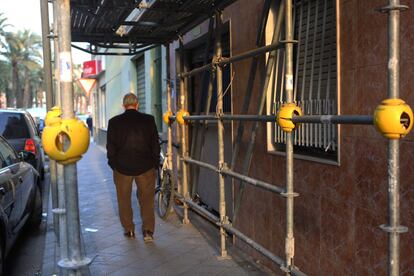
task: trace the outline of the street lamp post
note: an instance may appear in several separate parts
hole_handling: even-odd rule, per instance
[[[57,265],[68,270],[70,275],[80,275],[82,269],[88,266],[91,260],[85,257],[81,245],[78,195],[77,172],[76,163],[70,163],[63,166],[63,172],[65,187],[66,219],[67,241],[68,246],[67,259],[61,259]],[[57,2],[58,21],[59,45],[59,73],[61,93],[62,113],[62,120],[74,119],[73,92],[73,79],[71,49],[71,33],[70,0],[61,0]],[[64,151],[68,146],[70,141],[63,135],[63,143]]]

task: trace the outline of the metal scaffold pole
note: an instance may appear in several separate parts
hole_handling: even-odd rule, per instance
[[[216,50],[214,58],[216,62],[220,60],[222,56],[222,43],[221,39],[222,17],[222,11],[216,11],[215,16],[216,25],[215,42],[215,48]],[[219,174],[219,206],[220,220],[221,224],[226,224],[227,224],[226,208],[225,193],[225,177],[223,174]],[[216,68],[217,99],[216,113],[221,114],[223,113],[223,79],[222,81],[223,74],[221,66],[217,65]],[[217,120],[218,134],[218,168],[223,168],[226,166],[224,158],[224,128],[222,120]],[[222,225],[220,227],[220,234],[221,248],[220,257],[227,257],[226,242],[226,234],[225,230]]]
[[[188,164],[181,160],[181,170],[182,174],[181,177],[182,189],[181,191],[185,199],[189,199],[188,178]],[[186,81],[184,78],[180,78],[180,106],[181,110],[187,110],[187,90]],[[182,154],[181,159],[188,157],[187,132],[187,125],[182,123],[181,128],[181,140]],[[182,39],[180,39],[180,70],[182,73],[185,69],[184,50]],[[183,224],[189,224],[188,211],[188,205],[184,201],[183,205],[184,209],[183,216]]]
[[[199,96],[198,103],[195,108],[195,114],[201,114],[203,102],[205,101],[204,108],[207,114],[210,108],[210,103],[212,91],[212,84],[211,80],[214,72],[204,71],[202,77],[202,81],[203,85]],[[205,134],[206,126],[205,122],[199,122],[193,126],[192,133],[192,141],[190,151],[190,156],[197,158],[200,158],[203,150]],[[214,19],[210,18],[207,36],[206,48],[205,48],[203,64],[208,64],[209,60],[209,56],[212,46],[214,24]],[[191,196],[193,197],[197,194],[198,190],[199,178],[198,180],[199,172],[199,166],[192,166],[190,172],[192,182],[191,189]],[[207,101],[204,100],[204,95],[207,94]]]
[[[400,233],[408,232],[408,228],[400,225],[400,172],[400,162],[399,157],[400,153],[399,146],[400,144],[399,139],[389,139],[388,144],[387,162],[388,164],[388,225],[381,225],[381,228],[388,233],[388,275],[396,276],[399,275],[400,257]],[[388,13],[388,98],[393,99],[399,98],[400,94],[400,67],[400,15],[401,11],[407,9],[408,7],[400,4],[400,0],[389,0],[388,5],[381,10]]]
[[[50,34],[49,23],[49,19],[48,0],[40,0],[40,1],[42,28],[43,64],[44,62],[44,77],[46,92],[46,107],[48,111],[52,108],[53,104],[53,93],[52,74],[51,57]],[[58,200],[57,177],[57,173],[56,162],[53,160],[49,160],[50,182],[50,187],[52,199],[52,208],[54,209],[58,207]],[[57,238],[59,237],[58,215],[53,213],[53,219],[54,231]]]
[[[167,92],[167,112],[171,112],[172,115],[171,87],[170,70],[170,47],[169,42],[166,46],[166,72]],[[173,166],[172,161],[173,148],[172,150],[173,140],[172,126],[170,122],[168,125],[168,134],[167,132],[168,137],[167,152],[167,157],[168,167],[172,170]]]
[[[295,196],[293,188],[293,136],[292,132],[287,132],[286,135],[286,205],[286,233],[285,244],[286,268],[290,270],[293,265],[294,251],[295,246],[294,243],[294,196]],[[293,35],[292,0],[286,0],[285,9],[285,33],[286,37],[285,54],[285,83],[286,103],[293,103]],[[288,276],[291,273],[287,272]]]
[[[48,0],[41,0],[41,11],[42,33],[42,38],[44,69],[44,77],[46,92],[46,106],[49,111],[53,104],[52,78],[51,59],[51,50],[49,36],[50,32],[49,27],[49,17],[48,4]]]
[[[56,181],[58,193],[58,208],[54,209],[54,213],[59,215],[59,249],[61,259],[67,259],[68,255],[67,233],[66,224],[66,209],[65,196],[64,173],[63,166],[57,162],[53,161],[56,165],[56,173],[57,177]],[[53,1],[53,28],[54,50],[54,58],[55,86],[55,90],[54,105],[61,106],[61,101],[59,69],[59,35],[58,31],[59,19],[58,5],[57,0]],[[61,267],[60,270],[61,275],[67,275],[67,271]]]
[[[63,166],[64,180],[65,185],[66,221],[68,251],[68,259],[59,261],[59,266],[68,269],[70,275],[81,275],[82,269],[88,265],[92,261],[85,257],[82,249],[80,227],[78,193],[77,172],[76,163],[71,163]],[[73,79],[71,49],[71,28],[70,5],[70,0],[62,0],[58,2],[59,26],[58,30],[59,36],[59,54],[60,76],[62,111],[62,119],[74,119],[73,96]],[[67,138],[63,137],[64,141],[64,149],[68,146],[68,142]]]
[[[258,55],[252,58],[250,66],[249,73],[249,77],[247,83],[246,89],[244,95],[244,99],[241,110],[243,114],[247,113],[253,90],[254,82],[255,81],[258,62]],[[264,36],[270,9],[271,0],[265,1],[261,17],[262,17],[262,21],[258,30],[256,41],[256,46],[261,48],[264,44]],[[231,164],[231,168],[234,169],[236,165],[236,161],[239,156],[239,149],[243,134],[244,130],[244,126],[242,122],[240,122],[237,131],[233,148],[232,159]]]
[[[58,106],[61,106],[61,91],[59,73],[59,40],[59,31],[58,33],[59,25],[59,19],[58,4],[58,0],[54,0],[53,3],[53,36],[54,58],[54,69],[55,81],[56,85],[55,90],[54,104]]]
[[[266,64],[265,72],[265,76],[262,80],[260,86],[260,96],[258,101],[257,112],[258,116],[262,114],[265,106],[267,92],[275,62],[276,54],[274,51],[269,53]],[[250,168],[256,139],[256,134],[259,127],[259,122],[254,122],[251,128],[249,142],[245,151],[245,155],[243,163],[242,172],[243,174],[247,174]],[[279,41],[280,33],[282,26],[284,10],[284,2],[280,1],[279,9],[275,24],[272,40],[272,44],[283,44],[278,42]],[[239,150],[244,131],[244,125],[240,122],[237,132],[236,140],[233,151],[231,168],[234,169],[238,158]],[[236,224],[239,211],[244,193],[244,183],[241,181],[240,189],[235,202],[233,218],[233,223]],[[250,101],[245,98],[242,113],[246,113],[248,109]],[[252,94],[251,92],[246,95],[250,99]]]

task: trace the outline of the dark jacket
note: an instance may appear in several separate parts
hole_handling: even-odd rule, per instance
[[[124,113],[114,117],[109,120],[107,132],[107,153],[108,163],[111,168],[125,175],[134,176],[142,174],[152,168],[158,168],[159,164],[160,151],[159,138],[154,118],[153,116],[139,112],[133,109],[128,109]]]
[[[93,128],[93,124],[92,117],[89,116],[86,120],[87,125],[90,130]]]

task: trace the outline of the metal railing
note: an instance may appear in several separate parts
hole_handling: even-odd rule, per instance
[[[311,119],[303,119],[306,117],[300,117],[301,122],[294,121],[297,123],[306,123],[298,129],[294,136],[294,145],[310,147],[317,147],[325,149],[329,146],[334,150],[336,150],[338,143],[337,128],[329,122],[329,118],[336,115],[327,115],[330,114],[336,114],[336,100],[306,100],[297,102],[298,105],[307,117],[312,116],[312,118],[318,117],[323,118],[323,121],[308,121]],[[275,125],[275,135],[274,142],[279,143],[285,143],[286,139],[285,133],[279,126]],[[277,102],[274,106],[278,111],[283,103]],[[315,123],[319,125],[313,125],[308,123]],[[295,118],[297,121],[299,118]]]
[[[216,166],[200,161],[193,159],[188,156],[188,151],[186,135],[188,127],[184,124],[180,126],[180,137],[182,146],[181,159],[181,179],[178,197],[183,201],[184,209],[183,222],[188,224],[188,208],[192,208],[195,211],[213,222],[220,227],[220,254],[223,258],[227,257],[226,240],[226,232],[230,232],[244,242],[260,252],[271,260],[277,263],[285,272],[289,272],[293,275],[306,275],[293,265],[293,207],[293,197],[297,195],[293,191],[293,182],[285,188],[277,187],[269,183],[252,178],[229,169],[224,160],[224,132],[223,121],[229,120],[265,122],[270,121],[275,121],[275,116],[239,115],[227,115],[223,114],[223,99],[222,66],[229,63],[237,62],[244,59],[267,53],[294,43],[292,36],[288,36],[286,40],[282,42],[275,42],[270,45],[265,46],[228,58],[222,58],[221,37],[222,15],[220,10],[215,13],[216,27],[215,54],[211,63],[187,72],[184,69],[184,62],[182,52],[183,43],[180,43],[180,70],[185,73],[178,74],[180,78],[180,96],[179,101],[181,109],[188,110],[186,98],[187,96],[187,87],[186,80],[191,76],[212,68],[216,75],[217,99],[217,113],[214,115],[205,115],[185,116],[184,121],[216,121],[218,128],[218,146],[219,160]],[[241,180],[246,183],[280,195],[288,200],[288,207],[287,220],[290,221],[286,243],[286,261],[270,252],[261,245],[246,236],[230,224],[226,213],[225,190],[224,188],[225,184],[224,178],[227,176]],[[219,217],[214,216],[191,200],[188,191],[188,165],[191,164],[211,170],[218,173],[219,179]],[[168,110],[172,111],[171,101],[168,102]],[[172,155],[172,147],[167,151]],[[169,126],[169,134],[172,130],[171,124]],[[170,116],[170,119],[176,119],[176,116]],[[291,9],[291,2],[286,5]],[[279,28],[278,32],[280,32],[281,21],[279,24]],[[269,66],[270,71],[273,66]],[[281,8],[285,7],[282,3]],[[168,95],[169,100],[172,96]],[[265,1],[269,4],[271,1]],[[214,81],[211,77],[210,81]],[[280,37],[276,35],[273,37]],[[169,47],[167,51],[169,54]]]
[[[218,126],[218,164],[214,165],[191,158],[188,154],[186,134],[187,128],[186,123],[180,126],[182,153],[179,159],[181,163],[181,179],[179,192],[176,196],[184,202],[184,223],[188,223],[188,208],[192,208],[196,212],[215,223],[220,229],[220,249],[221,257],[227,257],[226,242],[226,230],[280,266],[285,273],[292,275],[306,275],[294,266],[294,255],[295,241],[293,228],[294,224],[294,198],[299,195],[294,192],[293,171],[293,144],[314,145],[324,147],[336,139],[332,125],[339,124],[372,125],[375,117],[367,115],[330,115],[337,110],[328,109],[324,110],[324,106],[330,105],[326,102],[301,102],[297,104],[304,109],[310,108],[318,110],[319,115],[292,116],[291,121],[295,123],[317,124],[315,128],[307,127],[297,130],[298,134],[294,135],[290,132],[278,132],[277,139],[286,143],[286,174],[285,187],[280,187],[245,175],[245,169],[249,167],[252,150],[247,150],[248,154],[243,167],[244,173],[237,173],[224,162],[223,121],[243,121],[268,122],[277,120],[274,116],[255,115],[223,115],[222,110],[222,88],[221,65],[252,57],[278,49],[281,44],[285,47],[285,74],[293,78],[293,50],[292,5],[292,0],[281,1],[280,8],[284,11],[286,39],[283,43],[277,43],[241,54],[236,57],[222,59],[221,54],[221,34],[222,16],[220,11],[215,12],[216,28],[215,54],[211,63],[190,71],[185,72],[183,64],[183,56],[180,55],[181,72],[180,77],[180,109],[188,110],[186,101],[187,93],[185,79],[193,75],[212,68],[216,73],[216,82],[218,94],[217,115],[195,115],[182,117],[185,122],[198,121],[216,121]],[[226,208],[224,182],[225,175],[240,180],[244,183],[260,188],[286,198],[286,218],[285,259],[277,256],[235,228],[229,221],[226,214]],[[399,139],[390,139],[388,147],[388,180],[389,186],[388,225],[380,227],[389,234],[389,255],[388,259],[389,275],[399,275],[399,234],[407,230],[399,224]],[[200,206],[189,197],[188,188],[188,164],[211,170],[219,175],[219,217],[215,216],[204,208]],[[388,59],[393,61],[388,68],[388,98],[398,98],[399,92],[398,82],[399,78],[398,66],[399,62],[399,14],[401,9],[406,8],[396,0],[389,0],[389,6],[385,7],[384,11],[389,12],[389,52]],[[293,90],[293,82],[286,81],[285,86],[285,102],[294,103]],[[234,148],[237,152],[243,129],[240,123]],[[314,133],[308,140],[304,140],[301,131]],[[168,110],[171,111],[171,96],[168,95]],[[261,88],[262,92],[267,90],[266,79]],[[172,144],[169,143],[168,155],[172,155]],[[267,65],[271,64],[272,54],[270,54]],[[172,124],[169,123],[169,137],[172,130]],[[171,121],[177,116],[170,116]],[[232,167],[235,159],[233,154]],[[254,79],[249,80],[249,86]],[[253,128],[255,134],[257,125]]]

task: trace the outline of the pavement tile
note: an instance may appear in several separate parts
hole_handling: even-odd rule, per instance
[[[145,275],[149,275],[147,270],[143,269],[137,269],[136,267],[130,266],[128,266],[121,269],[108,274],[106,275],[115,276],[136,276]]]
[[[222,271],[214,275],[219,276],[236,275],[241,275],[239,276],[245,275],[249,275],[249,273],[244,270],[243,270],[239,268],[235,269],[233,268],[229,268],[227,269]]]
[[[156,216],[155,242],[147,244],[143,242],[141,233],[137,232],[136,239],[126,239],[123,235],[121,226],[119,222],[115,189],[112,178],[112,173],[106,163],[105,150],[91,143],[88,153],[78,163],[78,170],[79,202],[82,240],[87,257],[94,259],[86,275],[98,276],[103,275],[125,276],[178,275],[251,275],[244,265],[245,261],[239,257],[227,260],[221,260],[217,259],[219,246],[217,230],[211,236],[197,228],[193,224],[183,225],[177,215],[171,214],[165,222]],[[59,270],[56,264],[59,260],[59,250],[53,233],[51,216],[49,215],[42,275],[51,275]],[[140,229],[139,207],[133,195],[134,220],[136,229]]]

